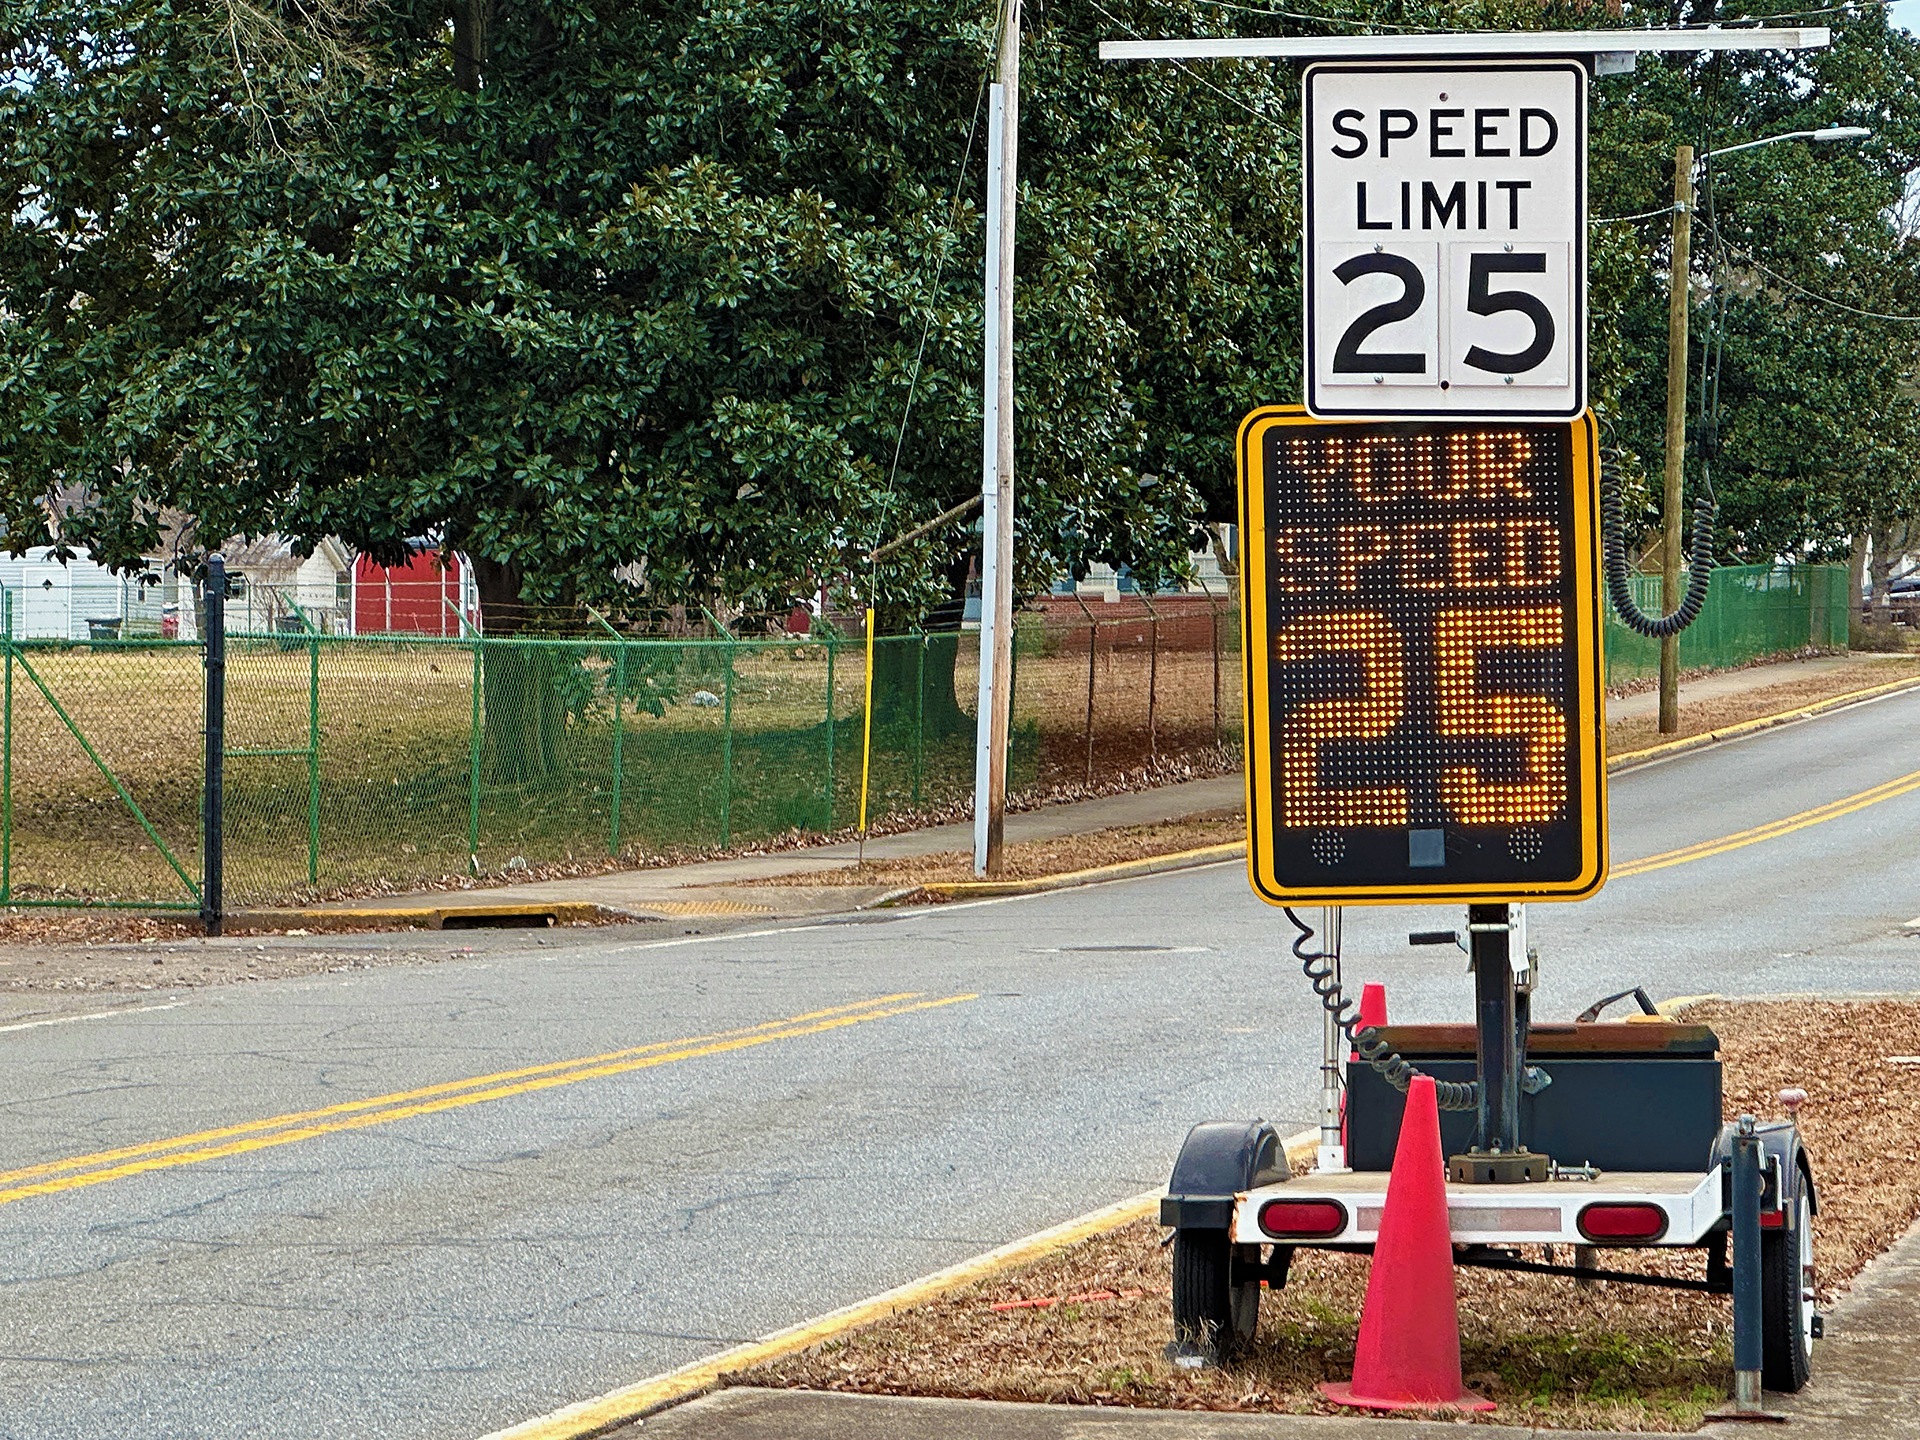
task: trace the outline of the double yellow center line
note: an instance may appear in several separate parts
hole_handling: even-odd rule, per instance
[[[1625,863],[1612,870],[1613,878],[1624,878],[1678,865],[1776,838],[1792,832],[1831,820],[1920,789],[1920,771],[1916,771],[1867,790],[1758,827]]]
[[[725,1053],[973,1000],[978,994],[960,994],[927,1000],[917,992],[899,992],[844,1006],[810,1012],[739,1029],[667,1041],[432,1085],[26,1167],[0,1174],[0,1203],[86,1187],[135,1175],[211,1161],[331,1134],[356,1130],[681,1061]]]

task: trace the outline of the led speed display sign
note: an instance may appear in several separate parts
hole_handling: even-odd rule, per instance
[[[1600,888],[1606,865],[1593,423],[1321,422],[1292,407],[1256,410],[1239,429],[1250,874],[1256,891],[1274,903],[1378,903],[1442,899],[1495,901],[1585,897]]]
[[[1307,405],[1318,416],[1376,416],[1576,418],[1585,410],[1585,271],[1586,71],[1578,62],[1458,62],[1317,64],[1306,71],[1304,100],[1305,282]]]

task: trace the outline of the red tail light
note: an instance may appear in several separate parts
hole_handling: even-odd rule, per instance
[[[1328,1200],[1306,1201],[1290,1201],[1276,1200],[1264,1204],[1259,1213],[1260,1228],[1267,1235],[1283,1239],[1306,1238],[1322,1238],[1335,1235],[1345,1228],[1347,1218],[1345,1208],[1337,1202]]]
[[[1644,1203],[1595,1203],[1585,1207],[1578,1216],[1578,1229],[1587,1239],[1601,1242],[1646,1241],[1658,1240],[1665,1232],[1668,1222],[1664,1210],[1657,1205]]]

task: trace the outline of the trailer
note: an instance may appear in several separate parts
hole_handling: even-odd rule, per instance
[[[1262,1286],[1284,1287],[1293,1253],[1302,1246],[1370,1254],[1381,1224],[1407,1074],[1426,1073],[1457,1102],[1441,1114],[1449,1227],[1456,1265],[1705,1291],[1735,1298],[1737,1405],[1757,1406],[1760,1389],[1797,1392],[1809,1379],[1812,1341],[1821,1337],[1809,1222],[1819,1205],[1813,1170],[1794,1118],[1805,1092],[1783,1091],[1784,1120],[1722,1122],[1722,1069],[1717,1038],[1708,1026],[1669,1020],[1638,989],[1609,997],[1570,1024],[1531,1022],[1530,996],[1537,955],[1516,975],[1509,962],[1508,940],[1525,925],[1506,906],[1471,906],[1469,932],[1479,1015],[1476,1023],[1330,1028],[1375,1057],[1362,1065],[1332,1048],[1322,1062],[1343,1075],[1344,1106],[1323,1117],[1321,1163],[1309,1175],[1291,1176],[1279,1134],[1265,1121],[1196,1124],[1181,1148],[1160,1213],[1173,1235],[1175,1350],[1200,1362],[1229,1359],[1253,1338]],[[1705,1251],[1704,1279],[1634,1270],[1630,1252],[1675,1248]],[[1646,1012],[1615,1023],[1596,1019],[1602,1005],[1632,996]],[[1309,975],[1324,994],[1337,974],[1325,952],[1309,956]],[[1551,1246],[1554,1259],[1524,1260],[1519,1246]]]

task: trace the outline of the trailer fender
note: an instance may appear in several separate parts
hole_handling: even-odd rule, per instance
[[[1178,1229],[1229,1229],[1237,1193],[1289,1179],[1290,1173],[1281,1139],[1268,1121],[1242,1122],[1196,1123],[1183,1143],[1160,1207],[1160,1224]]]
[[[1810,1213],[1818,1214],[1817,1191],[1797,1126],[1792,1121],[1775,1121],[1758,1125],[1756,1132],[1763,1146],[1763,1187],[1761,1205],[1763,1211],[1779,1211],[1786,1202],[1779,1192],[1779,1178],[1798,1172],[1798,1182],[1807,1195]],[[1729,1123],[1722,1126],[1711,1150],[1709,1167],[1722,1166],[1725,1179],[1724,1204],[1731,1211],[1731,1163],[1735,1126]]]

